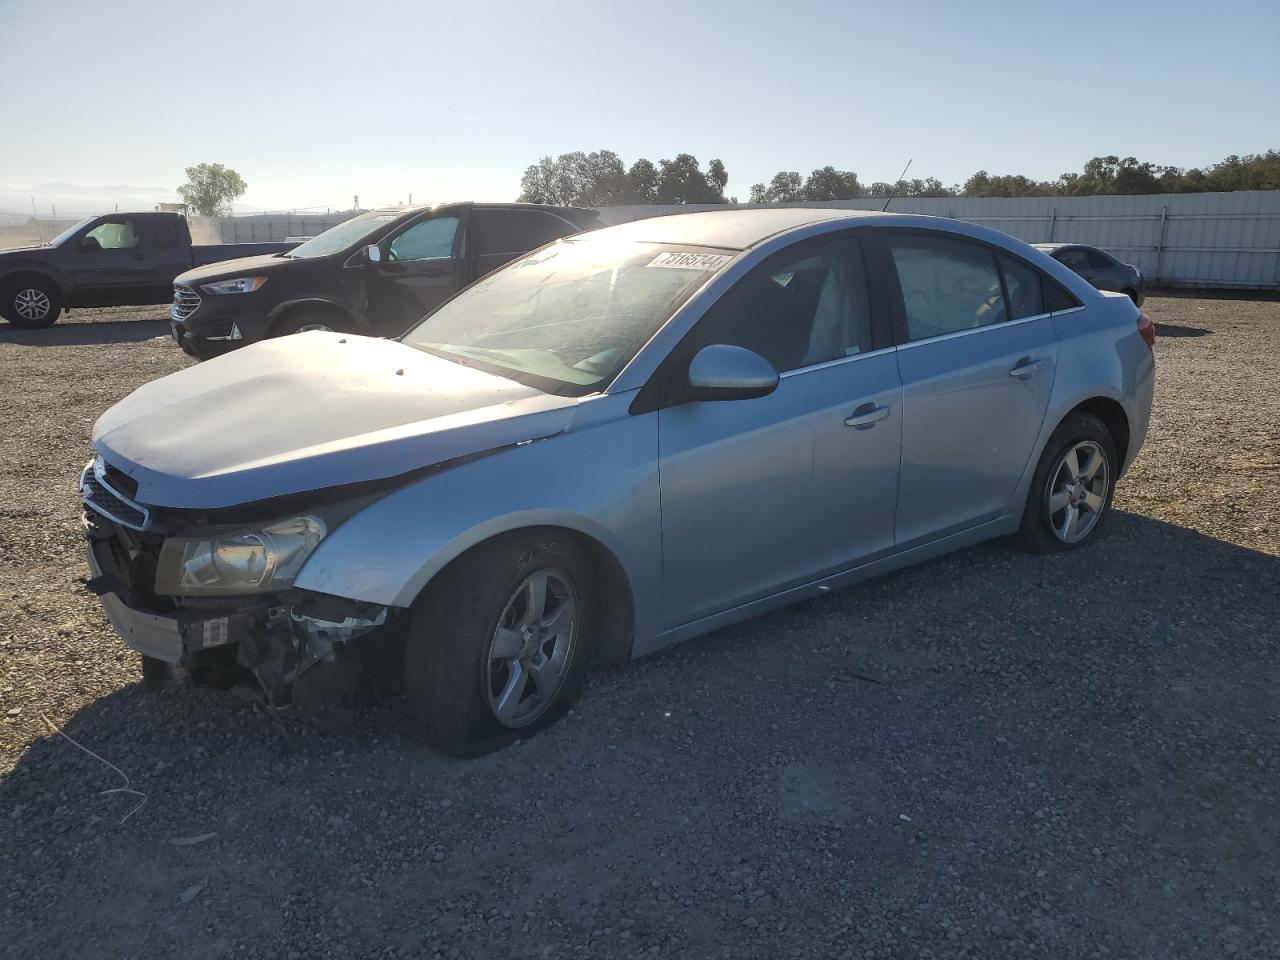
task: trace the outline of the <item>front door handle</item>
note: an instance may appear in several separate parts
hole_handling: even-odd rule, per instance
[[[867,429],[888,416],[891,408],[887,405],[878,406],[873,403],[865,403],[856,408],[851,416],[845,419],[845,425],[857,429]]]
[[[1022,357],[1009,372],[1009,375],[1018,379],[1028,379],[1036,372],[1045,361],[1042,359],[1033,359],[1029,357]]]

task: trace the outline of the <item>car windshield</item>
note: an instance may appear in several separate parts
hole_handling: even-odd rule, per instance
[[[357,244],[400,216],[396,213],[369,212],[352,218],[325,231],[289,251],[287,256],[295,258],[314,258],[339,253]]]
[[[78,231],[96,218],[90,217],[82,220],[76,223],[59,234],[50,241],[51,246],[59,246]]]
[[[733,258],[733,252],[688,248],[599,237],[565,240],[545,247],[480,280],[436,310],[403,337],[403,341],[422,350],[556,393],[579,397],[601,389],[695,290]]]

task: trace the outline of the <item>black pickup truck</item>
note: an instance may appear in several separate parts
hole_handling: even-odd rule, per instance
[[[548,242],[599,226],[597,212],[588,209],[513,203],[464,202],[369,211],[354,217],[309,240],[286,254],[255,257],[193,269],[176,278],[171,318],[174,340],[189,354],[203,360],[263,339],[309,330],[332,330],[394,337],[465,286],[511,260]]]
[[[0,251],[0,314],[13,325],[26,328],[46,327],[56,322],[62,311],[68,308],[168,303],[172,298],[174,277],[195,267],[246,256],[284,252],[298,246],[296,242],[211,245],[193,245],[186,219],[178,213],[160,212],[112,214],[83,220],[46,244]]]

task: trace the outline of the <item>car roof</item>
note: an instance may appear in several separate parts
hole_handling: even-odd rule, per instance
[[[796,228],[824,221],[881,217],[878,211],[823,208],[791,207],[787,208],[727,209],[647,218],[607,228],[611,235],[618,238],[638,241],[744,250],[756,245],[773,236]]]
[[[1052,243],[1038,243],[1030,244],[1035,248],[1050,253],[1067,248],[1076,248],[1088,250],[1097,250],[1098,248],[1086,244],[1065,242],[1056,242]]]
[[[524,209],[554,212],[593,217],[598,215],[597,211],[587,208],[530,203],[494,201],[451,201],[434,204],[418,204],[377,208],[361,212],[384,214],[414,214],[426,211],[441,211],[458,208],[475,207],[486,209]]]

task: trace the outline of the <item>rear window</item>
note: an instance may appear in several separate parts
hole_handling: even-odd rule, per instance
[[[1045,303],[1045,307],[1048,312],[1053,312],[1072,309],[1081,305],[1079,300],[1056,281],[1045,275],[1042,280]]]

